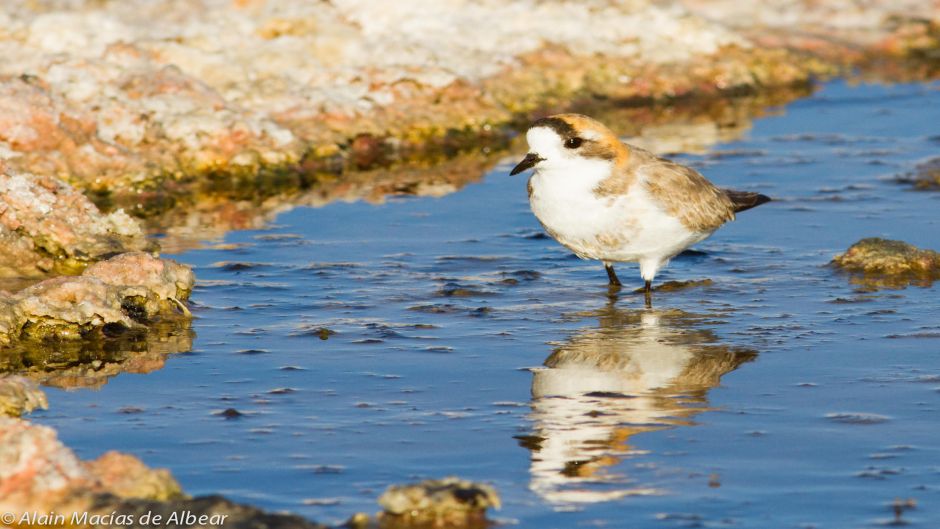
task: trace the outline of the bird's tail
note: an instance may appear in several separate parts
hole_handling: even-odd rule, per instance
[[[724,189],[724,193],[729,197],[733,204],[735,213],[747,210],[768,202],[771,201],[771,198],[762,194],[754,192],[739,191]]]

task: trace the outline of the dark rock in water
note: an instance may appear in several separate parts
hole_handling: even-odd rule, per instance
[[[912,283],[923,285],[927,285],[940,278],[940,253],[930,250],[923,250],[904,242],[877,238],[867,238],[855,243],[844,253],[833,258],[831,265],[850,273],[856,274],[856,282],[869,287],[891,287],[900,288]]]
[[[326,327],[315,325],[305,324],[300,326],[294,331],[290,333],[290,336],[295,337],[308,336],[317,337],[321,340],[327,340],[329,337],[338,334],[335,330],[330,329]]]
[[[940,190],[940,156],[929,160],[916,166],[913,171],[897,177],[898,182],[914,185],[914,189],[935,191]]]
[[[165,502],[159,502],[143,500],[126,500],[114,502],[104,497],[94,505],[92,510],[96,512],[116,512],[128,515],[127,520],[134,520],[128,524],[122,524],[126,529],[158,526],[166,528],[215,527],[224,527],[230,529],[326,529],[328,527],[295,515],[269,513],[257,508],[235,503],[220,496],[208,496],[190,499]],[[159,522],[153,522],[155,516],[161,517]],[[149,512],[149,525],[147,518]]]
[[[667,281],[654,287],[653,290],[657,292],[669,292],[681,290],[689,288],[701,287],[713,285],[713,280],[709,279],[705,279],[703,280],[673,281]],[[634,293],[641,293],[645,290],[641,288],[634,290]]]
[[[243,413],[233,408],[228,408],[216,414],[223,417],[227,420],[237,419],[243,417],[244,415]]]
[[[385,512],[379,515],[379,527],[386,529],[399,529],[425,527],[485,528],[491,525],[486,518],[486,509],[491,507],[500,508],[501,504],[500,499],[494,488],[488,485],[463,480],[453,477],[437,480],[427,480],[416,484],[392,486],[378,499]]]

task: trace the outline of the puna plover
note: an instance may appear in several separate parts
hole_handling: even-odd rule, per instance
[[[612,265],[617,262],[638,262],[641,276],[645,281],[646,302],[650,304],[652,282],[658,271],[673,257],[692,245],[705,239],[737,213],[768,202],[771,198],[758,193],[719,189],[694,169],[659,157],[643,149],[623,143],[610,129],[594,119],[578,114],[560,114],[536,120],[526,133],[530,153],[511,170],[511,176],[533,167],[535,172],[528,182],[528,193],[532,211],[550,236],[582,258],[599,260],[604,263],[611,287],[621,285]]]

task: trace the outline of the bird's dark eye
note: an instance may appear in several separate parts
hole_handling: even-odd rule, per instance
[[[579,147],[583,143],[583,139],[579,137],[573,137],[566,140],[564,146],[569,149],[575,149]]]

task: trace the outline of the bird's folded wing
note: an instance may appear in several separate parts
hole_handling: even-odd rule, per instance
[[[650,194],[667,213],[678,218],[688,229],[698,232],[711,232],[726,222],[734,219],[734,205],[728,196],[694,169],[664,159],[652,157],[639,168],[643,176],[642,180]]]

